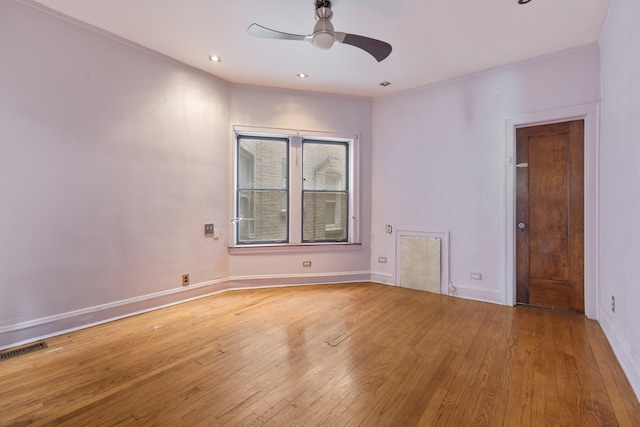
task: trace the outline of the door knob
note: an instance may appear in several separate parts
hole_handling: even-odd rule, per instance
[[[521,222],[520,221],[517,225],[521,232],[522,231],[525,229],[526,225],[525,223]]]

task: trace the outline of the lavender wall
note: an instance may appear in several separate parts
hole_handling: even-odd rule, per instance
[[[598,102],[600,97],[599,50],[596,44],[546,57],[385,98],[377,98],[374,102],[373,205],[372,210],[372,269],[374,279],[386,283],[397,283],[395,235],[384,233],[386,223],[392,225],[394,229],[418,232],[450,232],[450,279],[457,287],[456,296],[507,304],[507,252],[505,231],[507,223],[506,189],[507,183],[507,160],[506,123],[514,117],[525,117],[569,107]],[[470,272],[482,273],[482,280],[470,280]],[[387,265],[376,262],[381,255],[388,258]]]
[[[640,313],[636,305],[640,300],[640,289],[637,270],[640,253],[640,193],[637,188],[640,178],[638,163],[640,156],[640,84],[638,78],[640,74],[640,27],[640,3],[635,0],[613,0],[601,39],[602,61],[602,120],[601,243],[601,300],[599,320],[609,339],[637,394],[640,395]],[[612,312],[610,308],[611,295],[616,297],[616,312]]]
[[[203,238],[203,224],[228,217],[228,139],[230,87],[224,82],[15,1],[1,1],[0,8],[0,118],[1,139],[0,180],[2,236],[0,240],[0,346],[147,307],[140,299],[158,297],[151,305],[167,302],[166,295],[181,290],[181,275],[188,272],[193,284],[210,284],[229,275],[226,241]],[[191,289],[179,298],[190,296],[198,291]]]

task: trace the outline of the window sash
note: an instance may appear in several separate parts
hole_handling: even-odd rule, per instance
[[[238,202],[238,215],[236,221],[237,244],[285,243],[289,241],[288,208],[288,192],[284,190],[243,190],[239,189],[237,193]]]
[[[349,242],[349,195],[350,191],[349,158],[349,142],[304,139],[302,143],[302,173],[303,177],[302,202],[302,243],[325,242]],[[333,215],[326,210],[333,207]]]
[[[348,192],[344,191],[340,192],[334,191],[317,191],[303,190],[303,220],[302,243],[325,242],[347,242],[349,237],[348,216]],[[313,204],[313,210],[309,205]]]
[[[236,185],[235,228],[235,244],[240,245],[256,244],[285,243],[289,242],[289,207],[290,203],[289,178],[289,160],[290,144],[288,138],[260,137],[238,135],[236,149],[236,170],[235,181]]]

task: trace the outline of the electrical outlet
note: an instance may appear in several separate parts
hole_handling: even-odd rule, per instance
[[[470,279],[477,280],[482,280],[482,273],[472,272],[470,274]]]
[[[188,286],[190,283],[189,278],[189,274],[183,274],[182,277],[182,285],[184,286]]]
[[[204,224],[204,232],[205,236],[209,237],[213,237],[215,232],[214,224],[212,223],[208,224]]]
[[[310,261],[303,261],[302,265],[304,266],[302,267],[310,267],[312,266],[312,262]]]
[[[387,263],[387,257],[378,257],[378,262],[381,263]]]
[[[612,295],[611,298],[611,310],[614,314],[615,312],[615,296]]]

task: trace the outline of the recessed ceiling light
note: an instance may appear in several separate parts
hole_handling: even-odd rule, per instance
[[[221,62],[221,57],[220,57],[216,55],[209,55],[209,60],[213,62]]]
[[[309,77],[309,75],[303,72],[296,74],[299,78],[303,79]]]
[[[385,87],[390,85],[391,83],[387,81],[384,81],[379,84],[384,87]]]

